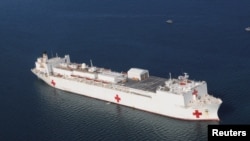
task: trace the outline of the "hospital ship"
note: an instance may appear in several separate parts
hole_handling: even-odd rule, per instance
[[[61,57],[56,56],[49,58],[45,51],[35,62],[35,66],[31,70],[37,77],[52,87],[65,91],[105,101],[112,103],[137,109],[160,115],[183,120],[212,120],[219,121],[218,111],[222,103],[222,100],[208,93],[206,81],[198,81],[189,79],[189,75],[185,73],[176,78],[172,78],[170,73],[169,79],[150,75],[149,70],[135,67],[131,68],[124,72],[119,72],[104,68],[95,66],[90,61],[90,64],[82,63],[74,63],[70,61],[70,56],[66,54],[65,56]]]

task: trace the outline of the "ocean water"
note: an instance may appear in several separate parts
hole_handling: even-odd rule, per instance
[[[76,0],[72,1],[66,0],[0,0],[0,7],[0,71],[1,77],[0,86],[1,90],[0,97],[0,141],[78,141],[115,140],[119,141],[144,140],[170,141],[175,140],[182,141],[207,141],[207,124],[250,124],[249,85],[250,81],[250,32],[245,31],[246,27],[250,26],[250,0],[222,0],[218,1],[212,0],[146,0]],[[189,73],[191,79],[207,81],[209,93],[222,99],[223,103],[219,111],[220,122],[202,121],[184,121],[165,117],[101,101],[54,89],[39,80],[29,70],[34,67],[36,59],[43,51],[47,51],[50,56],[70,54],[72,62],[84,62],[89,63],[89,59],[97,66],[109,68],[116,71],[126,71],[131,67],[138,67],[148,69],[151,75],[166,77],[171,72],[173,78],[185,72]],[[173,19],[172,25],[165,22],[169,19]]]

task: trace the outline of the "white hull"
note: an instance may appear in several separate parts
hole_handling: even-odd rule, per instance
[[[182,95],[175,97],[161,97],[163,95],[152,92],[143,92],[143,95],[138,95],[143,91],[134,89],[133,91],[138,91],[137,94],[129,92],[125,90],[118,90],[124,88],[110,88],[113,86],[102,83],[95,82],[91,80],[87,80],[82,82],[73,80],[73,79],[54,76],[47,76],[43,74],[38,73],[32,70],[34,74],[45,82],[49,85],[58,89],[90,97],[97,99],[106,101],[117,104],[122,105],[141,110],[157,114],[174,118],[186,120],[212,120],[219,121],[219,118],[217,112],[221,104],[214,104],[206,105],[198,107],[186,107],[179,105],[175,104],[171,101],[174,101],[180,97],[182,97]],[[113,87],[117,87],[114,84]]]
[[[205,81],[197,81],[189,80],[187,74],[178,77],[178,79],[169,79],[152,76],[149,76],[148,70],[136,68],[132,68],[126,73],[119,73],[106,69],[92,66],[90,67],[84,63],[80,64],[70,62],[69,54],[64,57],[56,57],[49,59],[48,58],[47,54],[43,54],[43,57],[39,57],[35,63],[36,67],[30,70],[38,77],[49,85],[58,89],[106,101],[142,110],[161,115],[186,120],[219,120],[218,114],[218,110],[222,102],[220,99],[207,94],[207,85]]]

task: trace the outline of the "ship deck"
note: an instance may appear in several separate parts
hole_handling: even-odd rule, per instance
[[[150,76],[150,77],[146,79],[141,81],[137,81],[128,79],[129,80],[125,83],[124,84],[125,87],[128,87],[141,90],[155,92],[157,88],[161,85],[164,85],[166,80],[167,80],[166,78],[162,78],[154,76]]]

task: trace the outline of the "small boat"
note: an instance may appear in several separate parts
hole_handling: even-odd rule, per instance
[[[174,22],[170,19],[165,22],[170,24]]]
[[[246,27],[245,29],[246,31],[250,31],[250,27]]]

